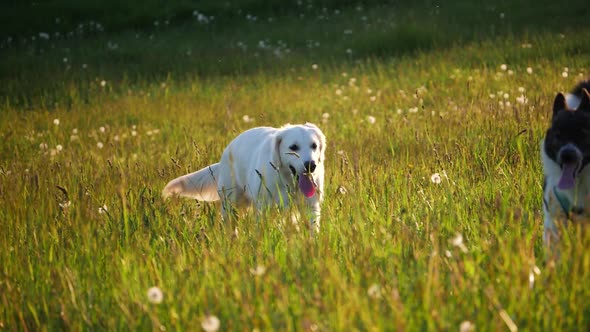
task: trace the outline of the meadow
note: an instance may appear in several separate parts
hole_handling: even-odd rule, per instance
[[[568,91],[580,80],[590,77],[590,8],[585,1],[573,0],[567,4],[545,0],[431,1],[180,1],[163,4],[158,1],[84,1],[59,0],[48,2],[7,2],[0,12],[0,285],[0,330],[117,330],[296,331],[537,330],[554,331],[590,329],[590,235],[581,223],[564,228],[559,262],[547,258],[542,241],[542,171],[538,146],[551,118],[551,105],[557,91]],[[326,183],[321,232],[312,237],[304,221],[293,221],[289,212],[268,211],[261,223],[245,210],[234,224],[221,221],[218,205],[186,199],[162,200],[160,192],[168,180],[215,162],[231,139],[248,127],[315,122],[327,136]]]

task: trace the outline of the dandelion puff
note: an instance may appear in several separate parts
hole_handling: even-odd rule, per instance
[[[529,273],[529,288],[532,289],[534,288],[535,279],[535,275],[533,271],[531,270]]]
[[[57,118],[53,120],[53,124],[56,126],[59,126],[60,124],[60,120]]]
[[[39,148],[42,150],[47,150],[48,148],[48,144],[44,142],[39,144]]]
[[[460,328],[460,332],[470,332],[475,330],[475,326],[472,322],[468,321],[463,321],[460,325],[459,330]]]
[[[220,320],[214,315],[206,315],[201,322],[201,326],[205,332],[214,332],[219,330],[220,326]]]
[[[563,78],[567,78],[569,75],[567,71],[563,71],[561,75],[562,75]]]
[[[107,204],[102,204],[104,205],[98,208],[98,212],[99,214],[103,214],[107,212],[108,210],[107,206],[105,205]]]
[[[104,80],[103,79],[100,83],[101,87],[105,87],[106,85],[106,81]]]
[[[61,152],[63,150],[63,146],[60,144],[59,143],[56,147],[56,151],[59,152]]]
[[[259,265],[255,267],[257,268],[252,268],[250,269],[250,273],[255,276],[260,276],[264,275],[266,271],[266,267],[261,265]]]
[[[502,64],[500,67],[500,68],[502,71],[506,71],[508,67],[507,66],[506,64]]]
[[[342,195],[346,195],[348,192],[346,188],[344,186],[340,185],[338,188],[338,193]]]
[[[137,136],[137,131],[136,130],[132,130],[131,135],[133,136]]]
[[[367,121],[371,124],[375,124],[376,120],[377,119],[373,116],[369,115],[368,117],[367,115]]]
[[[162,302],[163,300],[163,294],[162,290],[158,287],[152,287],[148,289],[147,293],[147,297],[149,302],[154,304],[158,304]]]
[[[435,173],[431,175],[431,179],[430,177],[432,183],[439,185],[442,181],[441,175],[439,173]]]
[[[316,64],[312,64],[312,68],[313,70],[317,70],[318,69],[318,65]]]
[[[101,149],[105,146],[104,145],[102,142],[98,142],[97,145],[98,148]]]
[[[533,72],[533,71],[532,67],[527,67],[526,71],[528,74],[532,74]]]
[[[248,116],[249,115],[244,115],[242,118],[242,119],[245,123],[249,123],[253,122],[254,119]]]
[[[104,126],[101,126],[99,129],[99,130],[101,133],[105,133],[106,130]]]
[[[376,299],[381,298],[382,294],[381,292],[381,288],[379,284],[373,283],[367,290],[367,295],[371,298]]]

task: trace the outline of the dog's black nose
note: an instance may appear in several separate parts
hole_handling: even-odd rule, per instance
[[[565,164],[574,163],[578,162],[579,157],[577,152],[573,149],[564,149],[560,152],[559,157],[561,161],[561,162]]]
[[[316,168],[316,164],[315,161],[311,160],[313,161],[308,161],[304,162],[304,167],[306,172],[312,173],[314,172]]]

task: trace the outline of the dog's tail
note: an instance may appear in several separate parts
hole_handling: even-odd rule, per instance
[[[178,196],[194,198],[200,201],[216,201],[220,199],[217,188],[217,183],[220,167],[219,163],[215,163],[200,170],[177,178],[168,183],[163,190],[162,195],[164,198],[172,196]]]

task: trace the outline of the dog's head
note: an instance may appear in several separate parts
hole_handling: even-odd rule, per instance
[[[590,160],[590,95],[586,89],[583,89],[580,104],[576,109],[570,109],[567,104],[565,96],[561,93],[558,93],[554,101],[552,122],[551,126],[547,131],[545,139],[545,151],[550,158],[560,165],[562,172],[558,186],[561,189],[571,189],[575,184],[575,179],[584,164]]]
[[[274,147],[275,161],[282,170],[288,169],[292,176],[297,180],[300,190],[304,193],[306,197],[310,197],[314,195],[316,190],[316,185],[314,179],[314,175],[319,168],[323,173],[323,161],[325,156],[326,140],[324,135],[320,129],[315,125],[307,122],[305,125],[288,125],[280,129],[275,137]]]

